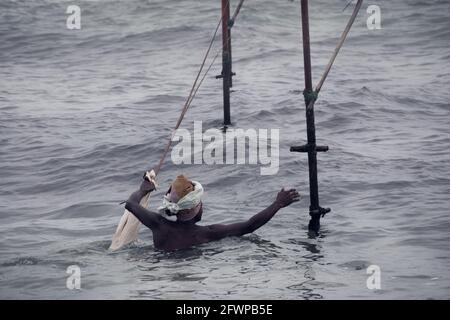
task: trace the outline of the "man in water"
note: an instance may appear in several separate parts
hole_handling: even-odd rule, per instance
[[[265,224],[282,208],[300,200],[300,195],[294,188],[286,191],[283,189],[279,192],[274,202],[264,210],[253,216],[249,220],[230,224],[216,224],[201,226],[195,224],[200,221],[203,213],[201,199],[203,189],[200,183],[189,180],[183,175],[177,177],[164,197],[162,206],[158,208],[159,213],[150,211],[140,205],[140,200],[155,189],[155,185],[146,174],[139,190],[135,191],[127,200],[125,208],[136,216],[139,221],[152,230],[154,244],[157,249],[169,251],[186,248],[196,245],[233,236],[240,236],[251,233]]]

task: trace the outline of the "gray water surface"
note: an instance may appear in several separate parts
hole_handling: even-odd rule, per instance
[[[338,299],[446,299],[450,297],[450,176],[449,172],[450,94],[450,6],[448,1],[380,1],[365,3],[315,105],[318,143],[330,146],[330,152],[318,156],[321,205],[332,207],[332,212],[324,218],[321,237],[311,240],[307,235],[309,197],[307,155],[289,152],[289,146],[302,144],[306,137],[303,97],[303,77],[299,1],[246,0],[232,32],[235,79],[232,96],[232,118],[234,127],[280,129],[280,170],[275,176],[261,176],[258,165],[173,165],[169,158],[158,178],[162,188],[152,195],[151,209],[159,205],[162,193],[176,174],[185,173],[205,186],[203,224],[244,220],[270,204],[282,186],[298,188],[304,200],[280,211],[269,223],[249,236],[224,240],[173,253],[159,252],[153,248],[150,231],[142,228],[139,242],[116,253],[107,252],[109,244],[124,208],[117,204],[138,187],[142,172],[157,163],[186,98],[220,14],[220,1],[131,0],[75,1],[82,9],[82,30],[66,30],[66,10],[73,1],[0,1],[0,299],[169,299]],[[316,84],[350,15],[352,6],[342,11],[347,1],[310,1],[313,79]],[[217,60],[181,126],[191,131],[194,120],[202,120],[204,129],[221,127],[222,108],[221,81],[213,79],[222,69]],[[382,15],[382,30],[367,30],[367,5],[379,4]],[[81,290],[66,289],[66,267],[77,264],[81,269]],[[366,268],[373,264],[381,268],[381,290],[368,290]],[[221,49],[219,33],[213,52]]]

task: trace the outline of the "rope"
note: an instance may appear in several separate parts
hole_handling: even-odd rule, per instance
[[[350,0],[346,5],[342,11],[344,12],[347,8],[353,1],[354,0]]]
[[[214,63],[217,58],[222,51],[223,49],[223,45],[222,48],[218,50],[211,62],[202,78],[197,87],[189,103],[189,107],[191,103],[200,87],[204,80],[206,76],[210,70]],[[241,0],[236,9],[234,13],[232,21],[233,21],[234,24],[234,18],[235,20],[238,14],[244,1],[245,0]],[[227,41],[228,42],[230,38],[230,36],[229,35]],[[228,0],[228,4],[229,6],[229,2]]]
[[[239,13],[244,1],[245,0],[241,0],[237,7],[236,8],[234,13],[232,17],[229,22],[229,27],[232,27],[234,24],[236,18]]]
[[[162,156],[155,170],[156,176],[159,172],[169,151],[172,144],[172,140],[175,132],[179,127],[185,115],[197,93],[199,89],[211,68],[219,55],[223,51],[223,45],[220,51],[219,49],[206,70],[197,87],[196,85],[203,69],[212,47],[218,31],[223,20],[223,15],[222,15],[217,25],[207,50],[204,57],[201,65],[190,92],[180,115],[174,128],[171,133],[170,137]],[[236,8],[234,13],[232,17],[229,22],[231,22],[231,27],[234,23],[235,20],[238,15],[243,4],[244,0],[240,0],[240,2]],[[227,1],[227,6],[230,6],[230,1]]]
[[[188,97],[183,107],[180,115],[173,130],[172,131],[168,142],[161,158],[155,170],[156,176],[159,172],[170,148],[172,144],[172,139],[175,132],[179,127],[187,111],[199,88],[211,67],[213,63],[211,63],[203,77],[200,82],[198,87],[196,89],[196,85],[200,77],[202,71],[205,65],[206,61],[214,42],[216,36],[223,19],[223,15],[222,15],[217,25],[214,33],[212,37],[207,50],[205,54],[201,65],[194,82],[191,89]],[[226,5],[229,6],[229,0]],[[213,61],[214,62],[217,56],[217,54]]]

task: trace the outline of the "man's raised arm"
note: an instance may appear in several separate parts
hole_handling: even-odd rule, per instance
[[[230,236],[240,236],[254,231],[268,222],[275,214],[278,210],[291,204],[292,203],[300,200],[300,195],[294,188],[287,191],[283,189],[278,194],[276,200],[268,207],[252,217],[247,221],[230,224],[218,224],[207,226],[206,236],[212,240],[216,240]]]

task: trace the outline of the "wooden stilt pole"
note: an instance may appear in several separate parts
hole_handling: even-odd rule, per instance
[[[230,18],[230,9],[229,0],[222,0],[222,47],[223,45],[222,54],[222,69],[223,91],[223,99],[224,121],[224,125],[226,126],[231,124],[230,105],[230,88],[232,85],[231,79],[232,75],[231,66],[231,36],[229,24]]]
[[[223,82],[223,99],[224,121],[224,128],[226,131],[226,126],[231,124],[230,97],[230,89],[233,85],[232,78],[235,74],[232,70],[232,60],[231,37],[231,30],[243,4],[244,0],[240,0],[240,1],[236,8],[232,17],[230,19],[230,0],[222,0],[221,4],[222,6],[222,74],[215,77],[218,79],[222,78]]]
[[[308,0],[301,0],[302,33],[303,43],[304,72],[305,84],[304,94],[306,107],[307,141],[306,145],[298,147],[291,147],[291,151],[304,152],[308,152],[309,181],[310,193],[310,213],[311,219],[309,223],[309,230],[317,234],[320,228],[320,217],[331,210],[329,209],[321,208],[319,204],[318,182],[317,173],[317,151],[327,151],[329,147],[323,146],[316,146],[315,122],[314,111],[314,104],[315,96],[312,87],[312,76],[310,50],[309,21]]]
[[[290,151],[297,152],[308,152],[309,179],[310,185],[310,213],[311,219],[309,223],[309,231],[317,235],[320,228],[320,219],[332,209],[320,207],[319,202],[317,168],[317,152],[324,152],[328,151],[328,146],[316,146],[316,140],[315,129],[314,106],[317,96],[321,89],[323,84],[326,79],[339,51],[342,46],[361,7],[363,0],[358,0],[353,12],[329,62],[315,90],[312,89],[312,79],[310,49],[309,23],[308,0],[301,0],[302,31],[303,45],[304,68],[305,86],[304,94],[306,109],[307,137],[307,145],[291,147]]]

